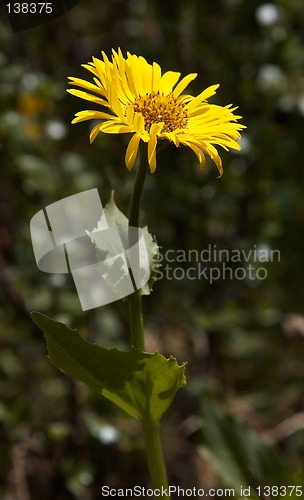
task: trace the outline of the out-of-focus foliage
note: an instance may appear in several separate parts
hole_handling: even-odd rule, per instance
[[[281,486],[286,484],[287,472],[287,464],[282,463],[271,446],[265,444],[258,440],[256,434],[249,429],[242,423],[236,420],[229,414],[214,407],[205,401],[202,409],[203,423],[203,443],[199,450],[202,455],[214,465],[215,469],[226,484],[234,488],[236,492],[240,495],[240,486],[250,488],[252,495],[245,495],[255,497],[254,493],[255,487],[261,485],[272,485]],[[291,485],[290,477],[288,479]]]
[[[162,279],[155,283],[153,295],[144,298],[148,350],[176,356],[179,362],[188,361],[186,389],[179,392],[174,405],[164,419],[164,441],[171,485],[213,487],[221,484],[215,469],[197,452],[202,443],[203,416],[201,410],[205,396],[243,420],[287,462],[293,472],[300,468],[304,454],[303,379],[304,374],[303,255],[304,206],[303,202],[304,42],[304,4],[302,0],[276,0],[267,4],[257,0],[172,1],[141,0],[82,1],[65,16],[42,26],[13,34],[5,20],[0,27],[0,151],[1,158],[0,209],[0,349],[0,494],[6,499],[98,499],[102,483],[118,488],[148,483],[147,472],[138,425],[83,386],[62,375],[47,362],[43,336],[30,319],[29,312],[34,309],[79,329],[84,338],[107,347],[129,348],[126,304],[117,303],[83,313],[70,275],[50,275],[37,270],[30,240],[29,221],[38,210],[65,197],[97,186],[104,204],[114,188],[118,205],[126,214],[135,172],[128,173],[123,163],[128,137],[100,136],[91,147],[87,138],[92,124],[69,125],[74,113],[82,108],[82,103],[65,92],[67,76],[88,77],[81,64],[113,47],[143,55],[150,62],[157,61],[164,70],[199,73],[189,90],[194,94],[211,84],[220,83],[215,103],[237,105],[246,125],[241,153],[223,153],[224,175],[220,180],[211,162],[200,172],[194,155],[188,150],[169,145],[159,153],[156,174],[149,176],[144,192],[142,221],[157,238],[164,256],[166,251],[215,249],[280,251],[271,262],[249,262],[267,270],[266,279],[219,279],[210,284],[204,279]],[[188,267],[218,267],[219,261],[197,262],[193,253],[191,263],[162,261],[181,278]],[[235,262],[234,269],[249,265]]]

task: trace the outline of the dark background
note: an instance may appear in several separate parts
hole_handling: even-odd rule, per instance
[[[150,63],[157,61],[164,71],[197,72],[199,76],[188,88],[192,96],[216,82],[221,85],[212,103],[237,105],[245,126],[241,152],[223,153],[224,175],[219,179],[211,160],[202,172],[192,151],[170,145],[158,154],[156,173],[148,177],[143,201],[142,224],[147,224],[163,249],[203,250],[210,244],[227,250],[260,248],[279,249],[280,261],[266,262],[267,280],[218,280],[211,285],[204,280],[161,280],[155,285],[153,294],[143,299],[148,350],[176,356],[179,362],[187,361],[187,387],[179,392],[162,425],[170,483],[186,487],[222,487],[237,484],[238,477],[227,471],[235,463],[234,472],[254,455],[250,478],[264,485],[277,458],[284,463],[290,479],[301,469],[304,453],[303,377],[304,373],[303,260],[304,240],[303,166],[304,84],[304,4],[302,0],[280,0],[267,4],[254,0],[173,1],[115,0],[102,1],[82,0],[68,14],[46,24],[13,34],[4,16],[0,31],[0,274],[1,278],[0,301],[0,492],[5,500],[75,499],[88,500],[101,498],[101,485],[119,487],[149,484],[139,425],[96,394],[66,377],[48,363],[44,337],[31,321],[29,311],[38,310],[79,330],[84,337],[107,347],[129,348],[127,306],[119,302],[83,313],[70,275],[47,275],[36,268],[28,225],[34,214],[47,205],[78,192],[97,187],[104,205],[115,188],[117,205],[126,213],[135,172],[128,173],[123,160],[129,137],[100,135],[90,147],[88,137],[92,124],[69,125],[75,112],[91,106],[65,92],[68,75],[90,80],[90,74],[79,66],[104,51],[109,55],[114,47],[144,56]],[[247,431],[264,451],[265,441],[274,447],[275,457],[268,469],[247,436]],[[214,438],[215,452],[206,435],[215,424]],[[190,263],[178,263],[176,267],[189,267]],[[249,447],[244,456],[244,441]]]

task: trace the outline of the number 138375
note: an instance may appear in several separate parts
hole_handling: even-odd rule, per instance
[[[260,497],[277,497],[275,496],[284,497],[282,496],[290,497],[292,496],[301,497],[304,492],[303,491],[302,486],[294,486],[288,485],[290,486],[260,486],[256,487],[257,492]]]
[[[6,4],[6,6],[8,10],[8,14],[40,14],[44,13],[46,14],[50,14],[54,11],[53,10],[52,2],[44,3],[40,2],[24,3],[16,3],[14,2]]]

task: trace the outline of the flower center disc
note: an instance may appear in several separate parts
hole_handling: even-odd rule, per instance
[[[182,102],[178,102],[177,98],[175,98],[172,92],[165,96],[157,92],[153,92],[150,94],[146,94],[145,96],[141,96],[135,99],[134,104],[134,111],[141,113],[144,118],[145,125],[145,129],[148,133],[152,124],[162,122],[164,123],[163,132],[172,132],[177,129],[184,128],[187,126],[187,114],[184,108],[186,106]]]

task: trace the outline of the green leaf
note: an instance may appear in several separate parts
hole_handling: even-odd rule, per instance
[[[110,259],[106,260],[107,254],[114,256],[119,256],[123,249],[129,249],[128,218],[120,210],[117,206],[114,197],[114,192],[112,192],[111,197],[104,209],[104,214],[93,231],[87,233],[96,247],[98,259],[102,264],[99,269],[97,264],[96,268],[106,280],[105,267],[108,271],[109,281],[113,288],[113,275],[116,276],[115,286],[122,286],[123,282],[127,283],[130,278],[129,271],[124,265],[122,258],[114,260]],[[148,261],[149,271],[150,275],[146,284],[140,289],[142,295],[149,295],[156,280],[157,272],[159,265],[159,248],[155,238],[149,232],[146,226],[140,229],[143,236],[145,245],[139,245],[139,261],[142,263]],[[104,223],[104,215],[110,228],[116,228],[117,232],[113,233],[113,237],[105,239],[103,235]],[[115,273],[112,272],[115,265]],[[128,285],[124,285],[127,290]]]
[[[254,487],[261,485],[284,485],[286,468],[277,452],[273,447],[262,442],[258,435],[242,422],[236,419],[231,415],[225,411],[209,403],[205,402],[202,409],[203,425],[203,431],[202,436],[203,444],[199,449],[200,453],[211,463],[224,483],[234,488],[239,492],[241,484],[251,488],[251,494],[254,494]]]
[[[169,407],[178,389],[185,385],[185,364],[179,366],[176,360],[172,357],[168,359],[158,353],[151,354],[142,352],[135,348],[127,352],[123,352],[116,349],[109,350],[88,342],[83,339],[76,330],[71,329],[62,323],[57,322],[38,312],[33,312],[31,316],[35,323],[41,328],[45,335],[48,347],[48,357],[53,364],[66,374],[86,384],[99,392],[118,406],[134,417],[142,421],[158,422],[162,415]]]

